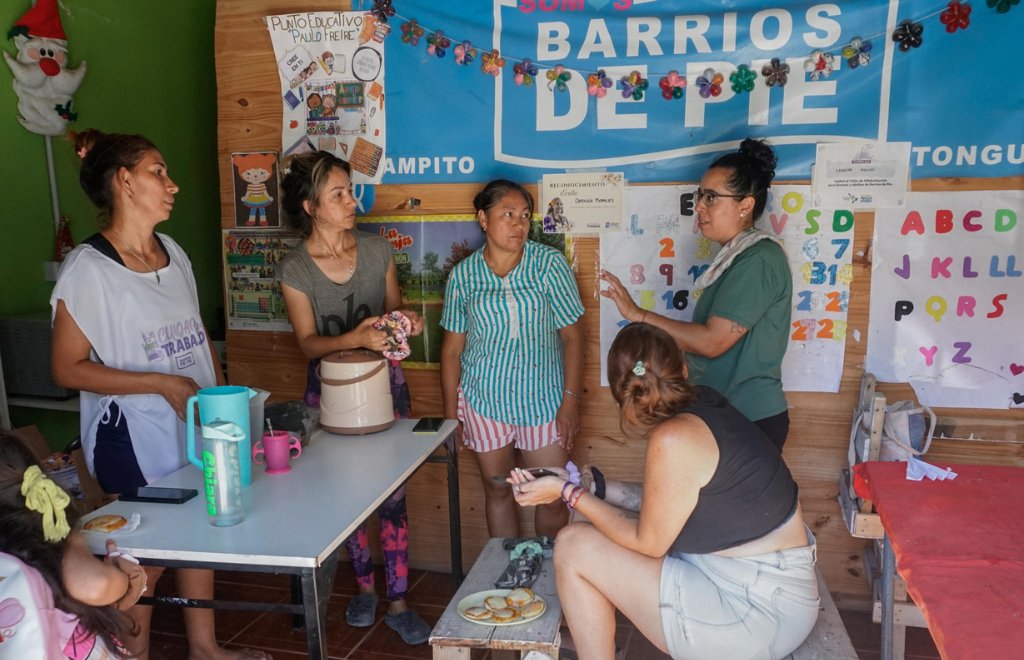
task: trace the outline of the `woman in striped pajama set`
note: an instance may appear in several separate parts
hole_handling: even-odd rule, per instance
[[[445,416],[459,419],[463,443],[477,454],[483,483],[488,531],[492,537],[518,537],[518,520],[511,488],[504,480],[518,462],[525,466],[564,465],[579,427],[577,404],[582,380],[582,333],[579,321],[584,311],[573,274],[561,252],[527,239],[534,208],[531,194],[516,182],[495,179],[473,199],[478,221],[487,238],[484,246],[455,266],[447,283],[441,324],[445,331],[441,371]],[[567,521],[567,510],[558,502],[536,507],[535,533],[553,536]]]

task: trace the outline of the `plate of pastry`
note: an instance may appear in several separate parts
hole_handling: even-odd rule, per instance
[[[458,612],[464,618],[472,622],[484,625],[515,625],[531,621],[541,616],[547,608],[544,600],[528,588],[497,589],[478,592],[465,597],[457,605]]]

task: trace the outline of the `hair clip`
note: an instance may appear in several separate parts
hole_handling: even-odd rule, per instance
[[[644,376],[646,373],[646,369],[642,360],[638,360],[635,364],[632,370],[632,373],[637,376]]]
[[[80,160],[84,160],[89,152],[89,147],[83,146],[77,149],[76,153]]]

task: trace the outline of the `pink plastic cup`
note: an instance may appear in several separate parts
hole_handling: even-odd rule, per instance
[[[286,431],[274,431],[265,433],[260,441],[256,442],[252,450],[253,462],[259,464],[266,463],[266,473],[271,474],[284,474],[291,470],[290,461],[300,456],[302,451],[300,440],[294,435]],[[294,448],[295,453],[291,454]]]

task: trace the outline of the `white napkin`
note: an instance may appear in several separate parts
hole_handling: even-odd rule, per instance
[[[958,475],[948,467],[944,469],[930,464],[915,457],[911,456],[907,459],[906,480],[920,481],[925,477],[931,480],[938,480],[955,479]]]

